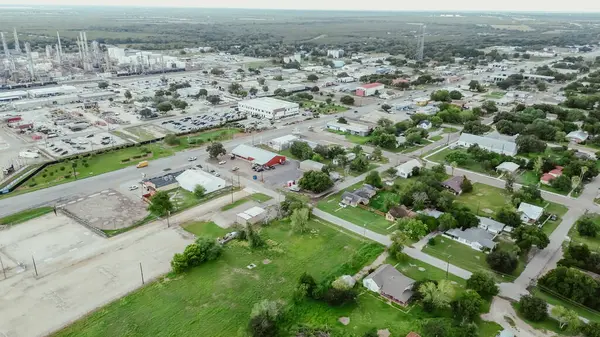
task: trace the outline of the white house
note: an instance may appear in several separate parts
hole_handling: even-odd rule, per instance
[[[544,208],[523,202],[521,202],[518,209],[518,213],[520,213],[522,221],[526,223],[532,224],[536,222],[540,219],[543,214]]]
[[[408,178],[412,175],[412,171],[414,167],[422,168],[424,166],[416,159],[412,159],[407,162],[400,165],[396,167],[396,175],[403,178]]]
[[[503,223],[497,221],[490,218],[478,216],[477,217],[480,221],[479,225],[478,227],[496,235],[501,233],[506,225]]]
[[[464,230],[458,228],[454,228],[445,232],[443,235],[456,241],[466,245],[473,249],[481,251],[486,250],[492,250],[497,244],[493,241],[496,235],[486,230],[479,228],[468,228]]]
[[[426,120],[421,122],[416,126],[419,128],[426,130],[428,130],[432,128],[432,123],[429,121]]]
[[[575,130],[577,131],[573,131],[566,135],[566,138],[570,140],[569,141],[573,142],[578,143],[585,141],[588,137],[589,136],[587,132],[580,130]]]

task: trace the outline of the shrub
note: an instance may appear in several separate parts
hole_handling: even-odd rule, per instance
[[[35,187],[37,184],[34,182],[32,182],[28,185],[31,187]]]
[[[437,245],[436,244],[436,242],[435,237],[433,237],[428,240],[428,245],[433,246]]]
[[[52,171],[48,174],[51,176],[53,176],[55,172]]]
[[[43,178],[46,178],[47,176],[46,172],[45,174],[44,172],[42,175]]]
[[[176,253],[171,261],[171,265],[174,272],[179,273],[184,271],[192,267],[198,266],[204,262],[214,260],[220,256],[222,252],[222,247],[213,238],[202,237],[186,247],[183,253]]]
[[[530,295],[526,295],[521,297],[519,301],[519,310],[524,317],[532,321],[539,322],[545,320],[548,316],[548,307],[546,302],[541,299],[534,297]]]
[[[71,175],[72,174],[68,174],[64,176],[64,179],[70,179]]]
[[[65,166],[61,166],[60,169],[60,171],[64,171],[65,170]]]

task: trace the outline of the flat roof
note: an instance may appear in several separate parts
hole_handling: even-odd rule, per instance
[[[79,94],[79,97],[85,98],[89,98],[107,96],[112,96],[117,95],[113,92],[109,91],[102,91],[104,92],[99,92],[85,93]]]
[[[328,126],[333,126],[338,128],[342,128],[359,132],[367,132],[370,130],[369,126],[360,124],[352,123],[344,124],[332,121],[327,123]]]
[[[238,106],[248,106],[257,109],[263,110],[270,111],[283,108],[298,108],[300,104],[281,100],[268,97],[264,97],[262,98],[258,98],[246,101],[238,102]]]
[[[0,92],[0,99],[5,98],[19,97],[23,96],[27,96],[27,92],[25,91],[10,91],[8,92]]]
[[[278,143],[285,143],[294,141],[299,139],[297,136],[293,135],[286,135],[284,136],[272,139],[271,142]]]
[[[280,155],[275,153],[259,148],[251,146],[245,144],[241,144],[234,148],[231,153],[240,157],[247,158],[253,158],[253,162],[260,165],[263,165],[267,163],[275,157]]]
[[[77,88],[73,86],[62,86],[58,87],[42,88],[28,90],[28,93],[33,95],[38,94],[51,94],[56,93],[73,92],[77,91]]]
[[[362,88],[366,88],[364,89],[372,88],[376,87],[383,86],[383,84],[375,82],[375,83],[364,84],[359,87]]]

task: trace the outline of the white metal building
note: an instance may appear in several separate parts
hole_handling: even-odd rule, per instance
[[[249,114],[254,117],[258,116],[270,119],[279,119],[299,114],[299,104],[276,99],[268,97],[263,97],[245,101],[238,102],[238,107],[239,111]]]
[[[3,102],[17,100],[28,97],[27,96],[27,92],[25,91],[10,91],[6,92],[0,92],[0,102]]]
[[[261,208],[262,207],[255,206],[243,212],[237,214],[237,222],[241,224],[245,224],[247,223],[254,224],[264,219],[265,218],[267,213],[265,209]]]
[[[311,160],[305,160],[301,162],[300,163],[299,169],[302,171],[321,171],[325,164],[321,163]]]
[[[287,135],[285,136],[279,137],[272,140],[268,142],[268,146],[273,149],[277,151],[282,151],[289,148],[293,142],[299,139],[297,136],[291,135]]]
[[[226,181],[220,178],[200,170],[186,170],[175,178],[179,183],[180,187],[192,193],[198,184],[202,186],[206,189],[206,193],[210,193],[221,189],[227,186]]]
[[[23,100],[17,101],[12,103],[14,110],[20,111],[42,107],[64,104],[79,102],[81,101],[78,95],[63,95],[60,96],[44,98],[29,100]]]
[[[369,126],[361,124],[353,123],[344,124],[336,122],[328,122],[326,126],[328,129],[337,131],[346,132],[354,135],[363,136],[367,136],[371,132],[371,128]]]
[[[33,89],[27,91],[30,98],[34,98],[47,97],[61,95],[72,94],[77,92],[77,88],[73,86],[68,86],[64,86],[56,87],[49,87],[45,88]]]

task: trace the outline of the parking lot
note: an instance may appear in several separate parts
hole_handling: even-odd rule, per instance
[[[192,116],[181,117],[180,119],[164,121],[160,122],[160,126],[170,131],[177,133],[202,130],[211,128],[219,125],[227,121],[239,119],[243,114],[233,110],[229,110],[231,111],[217,112],[211,115],[207,114]]]
[[[86,136],[80,136],[72,138],[64,138],[54,141],[48,140],[39,146],[42,149],[54,157],[68,156],[73,154],[97,150],[99,149],[121,145],[126,143],[126,141],[114,135],[107,132],[101,132],[97,133],[93,133]]]
[[[282,165],[275,165],[270,169],[263,169],[254,165],[254,170],[252,163],[240,158],[232,159],[229,155],[221,157],[220,163],[224,162],[222,165],[212,161],[210,165],[203,165],[211,169],[215,169],[218,171],[226,171],[236,176],[238,175],[245,178],[263,182],[268,185],[275,187],[285,187],[288,181],[296,181],[304,174],[298,169],[299,165],[298,161],[289,159]]]

